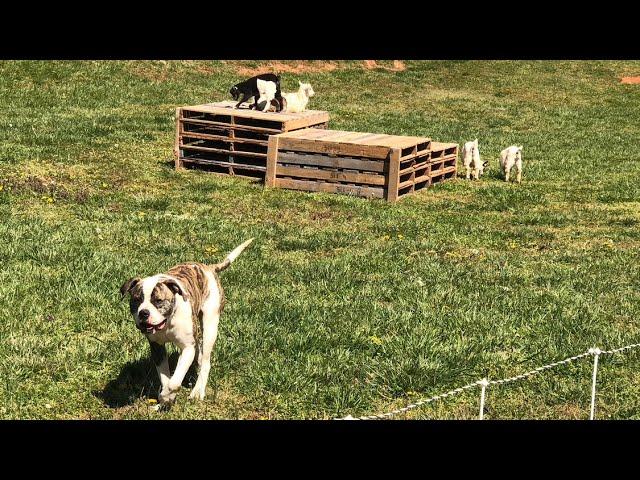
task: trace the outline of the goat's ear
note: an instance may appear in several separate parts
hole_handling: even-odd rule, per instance
[[[478,141],[477,137],[474,141],[474,142],[477,146],[478,143]]]
[[[299,85],[302,86],[302,82],[298,80]]]
[[[139,277],[135,277],[128,280],[122,285],[120,289],[121,299],[125,297],[130,291],[141,279]]]
[[[519,146],[518,148],[521,152],[523,150],[523,146]]]
[[[489,165],[489,161],[485,161],[484,163],[483,161],[483,168],[485,168]]]
[[[167,279],[160,282],[165,285],[175,294],[180,294],[186,302],[190,298],[188,293],[182,286],[178,281],[172,278]]]

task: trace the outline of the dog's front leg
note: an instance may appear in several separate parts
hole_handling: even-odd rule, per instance
[[[165,346],[149,340],[152,360],[156,368],[157,373],[158,373],[161,385],[159,390],[158,397],[161,398],[163,392],[168,391],[168,387],[170,379],[170,370]],[[159,404],[156,408],[161,406]]]
[[[174,402],[177,394],[181,386],[185,376],[195,357],[195,345],[186,345],[183,349],[178,360],[176,368],[173,375],[167,383],[167,387],[163,389],[160,395],[160,404],[170,405]]]

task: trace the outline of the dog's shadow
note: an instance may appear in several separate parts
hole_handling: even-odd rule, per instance
[[[111,408],[118,408],[133,404],[139,399],[144,397],[157,399],[160,383],[158,375],[150,357],[147,357],[136,361],[130,362],[123,366],[118,377],[108,382],[102,390],[94,391],[93,394]],[[184,378],[183,386],[190,386],[195,383],[197,376],[195,361]],[[169,364],[172,373],[175,368],[180,353],[174,352],[169,355]]]

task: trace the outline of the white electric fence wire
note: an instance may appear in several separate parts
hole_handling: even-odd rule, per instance
[[[484,417],[484,408],[486,396],[486,388],[490,385],[498,385],[524,379],[531,376],[551,368],[578,360],[588,356],[594,355],[594,366],[592,378],[591,405],[590,419],[595,419],[595,400],[597,372],[599,356],[601,355],[618,353],[635,348],[640,347],[640,342],[611,350],[601,350],[597,347],[591,348],[586,352],[558,361],[545,365],[519,375],[505,379],[488,381],[486,378],[475,382],[435,396],[417,401],[402,408],[396,409],[386,413],[357,417],[349,415],[336,420],[363,420],[386,419],[440,399],[457,394],[479,385],[481,386],[480,410],[479,417],[481,421]]]

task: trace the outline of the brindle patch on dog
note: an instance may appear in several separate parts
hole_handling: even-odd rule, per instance
[[[158,311],[165,319],[170,317],[175,305],[175,297],[173,292],[163,283],[158,283],[154,288],[152,292],[150,301]]]
[[[192,318],[195,338],[200,342],[201,336],[201,325],[200,314],[203,303],[207,300],[209,292],[208,280],[205,272],[208,267],[206,265],[198,263],[184,263],[175,266],[170,269],[167,274],[176,278],[181,281],[190,297],[192,312]]]

